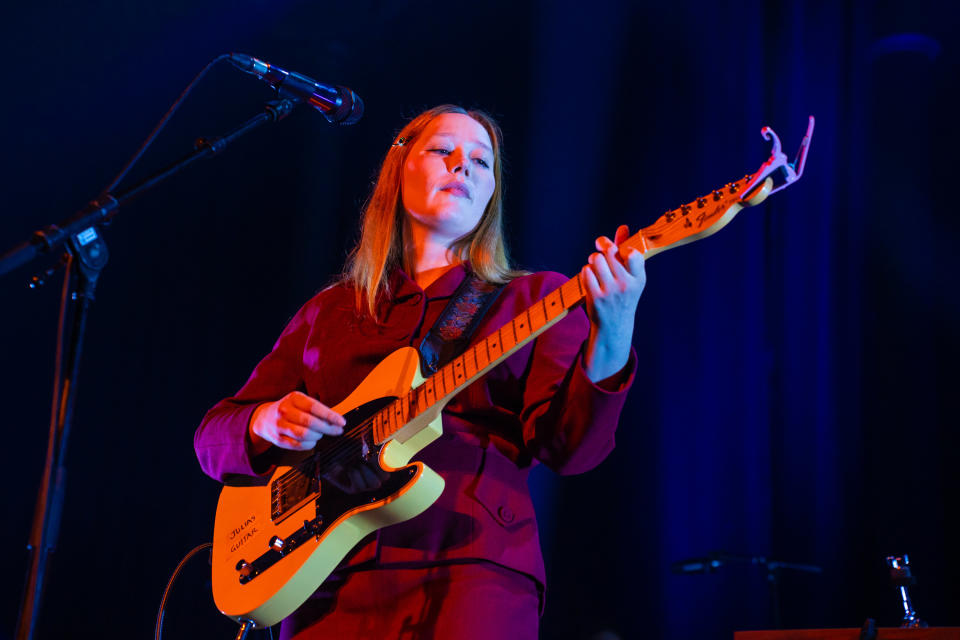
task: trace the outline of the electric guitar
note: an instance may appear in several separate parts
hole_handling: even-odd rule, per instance
[[[332,408],[347,419],[342,436],[323,439],[304,461],[277,468],[265,485],[261,479],[249,486],[225,486],[216,511],[212,559],[212,585],[215,604],[225,616],[260,627],[271,626],[292,613],[328,576],[357,543],[372,531],[413,518],[429,507],[443,492],[444,480],[423,463],[409,460],[442,434],[441,411],[456,394],[561,319],[586,298],[579,276],[570,280],[426,379],[421,376],[418,352],[412,347],[400,348],[381,362],[346,399]],[[756,205],[801,177],[815,121],[812,116],[795,162],[787,162],[775,132],[765,127],[761,133],[773,146],[770,159],[757,171],[665,214],[620,245],[637,248],[647,257],[718,232],[743,208]],[[348,469],[351,464],[374,465],[383,483],[373,489],[353,489],[331,476],[331,469]]]

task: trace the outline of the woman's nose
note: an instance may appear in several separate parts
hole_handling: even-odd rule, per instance
[[[466,175],[470,175],[469,164],[465,155],[461,150],[457,149],[448,156],[450,165],[450,172],[455,174],[462,172]]]

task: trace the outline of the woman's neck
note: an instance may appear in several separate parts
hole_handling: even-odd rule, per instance
[[[406,263],[410,270],[409,274],[420,287],[424,290],[453,266],[461,261],[454,254],[450,247],[451,241],[417,225],[408,225],[408,241],[406,249]]]

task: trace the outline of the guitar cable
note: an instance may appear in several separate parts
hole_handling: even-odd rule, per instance
[[[155,626],[154,640],[162,640],[162,629],[167,603],[173,584],[189,560],[200,552],[214,545],[210,542],[199,545],[187,553],[174,570],[166,586],[160,603]],[[273,627],[267,627],[266,629],[269,639],[273,640]]]

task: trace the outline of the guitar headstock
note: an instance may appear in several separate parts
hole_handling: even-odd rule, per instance
[[[648,257],[674,247],[689,243],[715,233],[725,226],[743,207],[759,204],[770,194],[773,186],[773,179],[767,178],[756,186],[750,187],[751,182],[755,181],[756,175],[752,174],[728,184],[677,208],[666,212],[653,223],[628,239],[624,244],[641,250]],[[749,186],[751,191],[743,193]]]
[[[795,160],[789,163],[782,152],[779,139],[770,127],[764,127],[760,134],[772,143],[771,156],[759,170],[680,207],[666,212],[653,224],[627,239],[622,245],[637,248],[647,257],[671,248],[692,242],[717,232],[722,228],[744,207],[757,205],[765,200],[767,196],[788,186],[800,178],[803,171],[814,127],[814,118],[810,115],[806,132]]]

